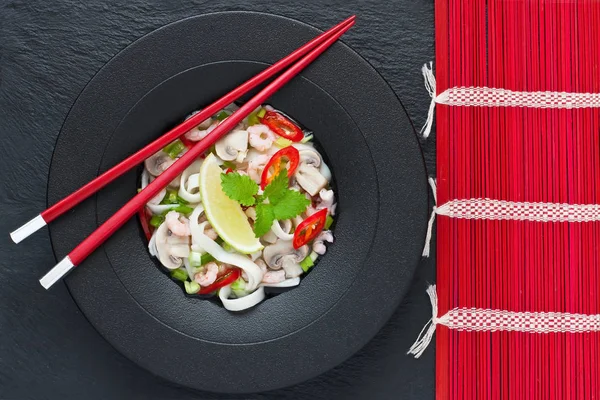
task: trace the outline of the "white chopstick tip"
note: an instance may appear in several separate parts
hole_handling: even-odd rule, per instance
[[[11,238],[17,244],[34,233],[38,230],[43,227],[47,224],[46,222],[40,214],[19,228],[9,234]]]
[[[46,289],[48,289],[58,281],[62,279],[69,271],[75,267],[75,266],[68,256],[63,259],[57,264],[45,275],[39,281],[42,286]]]

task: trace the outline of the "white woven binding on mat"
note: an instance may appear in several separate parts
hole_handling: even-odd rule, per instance
[[[501,310],[456,308],[436,320],[437,324],[441,324],[451,329],[466,331],[513,331],[535,333],[579,333],[600,331],[600,315],[593,315],[547,312],[514,312]]]
[[[540,108],[563,109],[594,108],[600,107],[600,94],[596,93],[578,93],[543,91],[531,92],[515,91],[499,88],[477,87],[454,87],[444,91],[439,95],[435,97],[435,103],[440,104],[455,106],[496,107],[519,107]]]
[[[530,202],[515,202],[483,198],[452,200],[439,206],[434,205],[429,222],[424,249],[422,255],[429,258],[433,226],[436,214],[452,218],[478,220],[508,220],[542,222],[559,222],[580,223],[600,221],[600,204],[587,204],[583,205],[577,204]],[[437,199],[435,194],[437,190],[435,180],[430,177],[429,181],[437,203]]]
[[[479,87],[456,87],[450,88],[436,96],[436,82],[431,62],[424,65],[422,69],[426,88],[432,100],[429,108],[426,122],[421,131],[424,138],[428,137],[431,131],[433,123],[435,103],[451,106],[488,107],[523,107],[530,108],[563,109],[600,108],[600,93],[580,93],[545,91],[536,91],[532,92],[516,91],[501,88]]]
[[[594,204],[585,205],[558,203],[515,202],[487,199],[480,199],[453,200],[435,208],[435,213],[453,218],[470,219],[505,220],[533,221],[538,222],[587,222],[600,221],[600,205]]]
[[[462,331],[473,331],[477,332],[486,331],[492,332],[501,331],[513,331],[542,334],[555,333],[583,333],[600,331],[600,315],[593,315],[551,312],[518,312],[499,310],[472,308],[455,308],[438,318],[438,309],[436,288],[433,284],[427,290],[432,306],[432,317],[421,332],[415,344],[409,349],[408,354],[414,355],[416,359],[421,356],[431,341],[437,325],[443,325],[451,329]]]

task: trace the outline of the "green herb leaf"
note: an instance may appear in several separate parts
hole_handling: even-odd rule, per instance
[[[223,167],[228,168],[234,171],[237,169],[237,166],[234,162],[230,161],[224,161],[223,163]]]
[[[304,194],[294,190],[286,189],[283,195],[273,206],[273,212],[275,219],[279,220],[290,219],[302,213],[311,202],[306,198]]]
[[[271,228],[272,224],[275,219],[273,211],[273,206],[270,204],[259,203],[256,207],[256,213],[257,217],[254,226],[254,232],[256,237],[259,238],[267,233]]]
[[[255,204],[257,200],[253,197],[258,193],[259,186],[249,177],[236,172],[227,174],[223,173],[221,175],[221,186],[225,194],[230,198],[245,206],[250,206]]]
[[[283,168],[280,172],[269,184],[265,187],[263,195],[265,198],[269,198],[271,204],[277,203],[281,199],[288,188],[289,182],[287,175],[287,169]]]

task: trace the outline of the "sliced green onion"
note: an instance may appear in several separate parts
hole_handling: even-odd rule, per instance
[[[140,193],[143,189],[142,188],[138,188],[137,191],[137,193]]]
[[[225,242],[223,242],[222,246],[224,250],[228,251],[228,252],[232,250],[233,249],[231,245],[229,243]]]
[[[188,258],[190,265],[194,268],[200,267],[202,264],[202,254],[198,252],[191,251],[189,254]]]
[[[231,289],[234,291],[241,291],[245,290],[246,286],[246,283],[242,277],[239,278],[231,284]]]
[[[180,205],[172,209],[172,211],[174,211],[178,212],[182,214],[190,214],[192,213],[194,209],[193,208],[183,204]]]
[[[257,113],[257,117],[259,118],[263,118],[265,115],[267,110],[265,108],[261,108]]]
[[[178,204],[177,198],[178,196],[176,191],[172,190],[167,190],[167,192],[165,196],[161,202],[161,204]]]
[[[178,194],[176,198],[177,202],[177,203],[186,205],[190,203],[186,200],[182,198],[181,198]]]
[[[333,217],[331,215],[327,215],[326,220],[324,227],[327,231],[330,228],[334,221]]]
[[[308,272],[314,265],[314,262],[310,254],[307,257],[300,262],[300,266],[301,266],[304,272]]]
[[[313,139],[313,135],[311,134],[307,135],[301,140],[301,143],[306,143]]]
[[[223,167],[230,169],[235,171],[237,169],[237,165],[234,162],[230,161],[224,161],[223,163]]]
[[[215,241],[217,244],[222,245],[224,242],[222,238],[218,236],[216,240]]]
[[[278,137],[274,142],[274,146],[275,145],[280,148],[283,148],[291,146],[293,142],[290,140],[282,137]]]
[[[200,265],[204,265],[212,261],[215,261],[215,259],[211,254],[207,253],[201,255]]]
[[[165,218],[163,215],[153,215],[150,219],[149,224],[154,227],[157,228],[164,222]]]
[[[182,141],[178,139],[163,148],[163,151],[166,153],[173,159],[177,158],[178,155],[186,148]]]
[[[222,111],[217,114],[216,118],[218,121],[222,121],[228,117],[229,117],[230,114],[225,111]]]
[[[248,120],[247,118],[248,124],[249,126],[256,125],[260,123],[259,119],[257,115],[257,112],[253,112],[248,115]]]
[[[179,268],[172,271],[171,272],[171,278],[184,282],[187,281],[188,277],[188,275],[185,269],[184,269]]]
[[[186,280],[184,283],[185,290],[187,294],[194,294],[199,292],[200,290],[200,285],[196,282],[191,282]]]

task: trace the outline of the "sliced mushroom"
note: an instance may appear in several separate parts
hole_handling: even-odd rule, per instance
[[[286,278],[294,278],[300,276],[303,272],[303,271],[299,263],[307,256],[309,250],[307,245],[303,246],[298,249],[294,249],[291,241],[278,240],[275,244],[270,245],[266,247],[263,252],[263,257],[270,268],[274,270],[284,269]]]
[[[188,237],[179,237],[172,235],[168,228],[166,223],[162,223],[156,231],[155,242],[157,255],[161,263],[167,268],[171,270],[181,267],[183,264],[183,257],[189,256],[189,241]]]
[[[261,237],[261,242],[265,243],[269,243],[271,244],[275,243],[278,239],[277,235],[272,231],[274,230],[269,230],[266,234]]]
[[[298,184],[306,191],[312,196],[314,196],[329,183],[327,180],[319,171],[314,165],[307,164],[305,163],[301,163],[295,175]]]
[[[155,177],[159,175],[163,172],[175,162],[168,154],[161,150],[150,157],[144,161],[145,166],[148,171],[151,175]]]
[[[178,189],[180,185],[181,175],[178,175],[175,179],[168,184],[167,187],[171,189]]]
[[[230,161],[238,159],[240,153],[245,153],[248,148],[248,132],[244,130],[235,130],[218,141],[215,145],[215,149],[218,156],[223,160]]]
[[[301,163],[308,164],[306,165],[311,165],[317,168],[321,166],[322,159],[319,153],[314,149],[304,149],[306,150],[301,150],[299,151],[300,159]]]
[[[330,169],[323,159],[319,152],[315,149],[312,145],[299,143],[292,144],[299,152],[301,161],[314,166],[317,167],[321,175],[323,175],[327,181],[331,181],[332,175]]]

